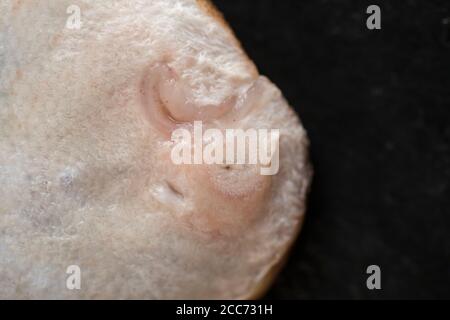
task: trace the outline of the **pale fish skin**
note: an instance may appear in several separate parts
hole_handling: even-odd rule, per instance
[[[311,179],[311,167],[308,161],[308,140],[299,120],[274,84],[260,75],[218,13],[206,1],[184,0],[41,0],[37,1],[1,0],[0,8],[0,299],[119,299],[140,298],[151,299],[252,298],[264,291],[298,233],[304,216],[306,195]],[[272,176],[260,175],[257,166],[175,165],[170,160],[170,133],[174,125],[168,114],[184,122],[200,118],[208,125],[221,128],[277,128],[281,131],[279,172]],[[82,288],[71,290],[67,286],[67,268],[72,265],[80,266]],[[68,8],[75,5],[80,8],[81,28],[68,28]],[[156,97],[163,97],[165,109],[161,113],[161,103]]]

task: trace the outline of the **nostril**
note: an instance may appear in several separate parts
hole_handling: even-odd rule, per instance
[[[172,194],[178,198],[183,199],[184,199],[184,195],[177,187],[170,183],[171,182],[166,181],[167,188]]]
[[[163,181],[151,187],[151,192],[154,198],[160,203],[169,207],[175,207],[179,209],[184,208],[186,204],[185,198],[183,193],[173,184],[167,181]]]
[[[176,72],[165,63],[156,63],[147,70],[141,84],[142,103],[147,120],[161,130],[166,135],[170,135],[170,133],[178,127],[197,120],[206,121],[218,119],[229,112],[236,103],[237,97],[233,95],[227,98],[221,103],[217,105],[198,105],[192,94],[192,90]]]
[[[145,72],[146,74],[141,83],[142,102],[144,113],[146,118],[152,125],[156,127],[166,135],[169,135],[176,128],[177,124],[171,117],[166,107],[166,101],[159,96],[159,84],[162,79],[169,77],[170,70],[164,64],[155,64]]]

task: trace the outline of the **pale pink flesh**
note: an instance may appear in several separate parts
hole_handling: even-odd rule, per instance
[[[3,0],[0,6],[0,158],[0,298],[246,298],[252,296],[279,263],[297,234],[304,214],[306,193],[311,175],[307,153],[307,137],[297,118],[275,86],[259,73],[239,46],[232,33],[204,7],[204,2],[192,0],[115,1],[67,0],[30,2]],[[262,176],[257,165],[175,165],[171,160],[171,131],[181,127],[190,129],[194,120],[202,120],[206,128],[253,128],[280,129],[280,172],[274,176]],[[71,265],[79,265],[82,271],[82,290],[68,290],[66,268]],[[70,4],[81,8],[82,27],[78,30],[65,28]]]

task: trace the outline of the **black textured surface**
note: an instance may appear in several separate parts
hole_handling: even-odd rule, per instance
[[[450,16],[450,1],[316,1],[262,1],[215,0],[214,2],[224,14],[248,53],[262,72],[279,85],[288,100],[299,113],[310,137],[315,176],[305,225],[288,263],[266,298],[384,298],[450,298],[450,44],[446,45],[443,19]],[[370,31],[366,28],[366,9],[369,4],[378,4],[382,11],[382,30]],[[382,290],[370,291],[366,288],[366,267],[371,264],[380,265],[382,273]]]

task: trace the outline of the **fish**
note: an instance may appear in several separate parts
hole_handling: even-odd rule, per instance
[[[110,1],[77,0],[3,0],[0,4],[0,180],[0,299],[252,299],[263,296],[280,270],[301,228],[306,209],[307,194],[312,178],[308,136],[298,117],[275,84],[261,74],[247,55],[222,15],[211,2],[204,0],[125,0]],[[243,133],[243,162],[224,160],[227,140],[227,129]],[[179,142],[188,153],[196,147],[204,147],[194,162],[174,161],[174,151]],[[272,141],[269,162],[247,161],[268,140]],[[196,135],[197,125],[201,125],[200,143],[186,144],[175,133]],[[212,161],[205,160],[206,133],[210,133]],[[255,150],[250,149],[252,137],[258,139]],[[262,171],[276,162],[275,171]]]

